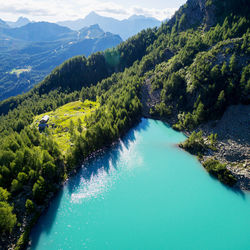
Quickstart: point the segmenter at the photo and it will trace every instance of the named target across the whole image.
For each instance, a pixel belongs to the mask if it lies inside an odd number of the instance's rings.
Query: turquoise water
[[[31,249],[47,250],[60,249],[110,249],[114,250],[133,249],[181,249],[185,250],[192,249],[202,250],[209,249],[213,250],[218,249],[235,250],[250,249],[250,193],[237,192],[227,188],[207,174],[196,158],[178,148],[176,144],[184,140],[184,135],[173,130],[161,122],[147,119],[143,119],[137,127],[129,132],[127,136],[109,151],[90,161],[65,185],[44,216],[43,215],[31,234],[32,244]]]

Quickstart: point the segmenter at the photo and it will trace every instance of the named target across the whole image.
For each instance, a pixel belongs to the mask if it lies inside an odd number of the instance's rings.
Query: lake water
[[[88,162],[63,188],[51,205],[46,214],[42,216],[31,234],[32,244],[31,249],[47,250],[68,249],[96,249],[101,250],[110,249],[114,250],[133,249],[173,249],[216,250],[214,249],[237,250],[250,249],[250,194],[235,191],[226,187],[216,180],[209,176],[195,157],[178,148],[176,144],[184,140],[186,136],[173,130],[161,122],[148,119],[143,119],[141,123],[129,132],[120,142],[107,152]]]

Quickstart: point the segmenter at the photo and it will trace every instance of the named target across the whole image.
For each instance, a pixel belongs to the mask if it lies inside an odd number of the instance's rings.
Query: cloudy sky
[[[65,20],[73,20],[85,17],[89,12],[94,11],[101,15],[113,17],[119,19],[123,19],[135,14],[155,17],[161,20],[171,17],[180,6],[186,2],[186,0],[113,0],[43,0],[0,0],[0,19],[11,21],[15,21],[19,16],[23,16],[35,21],[48,21],[53,22]]]

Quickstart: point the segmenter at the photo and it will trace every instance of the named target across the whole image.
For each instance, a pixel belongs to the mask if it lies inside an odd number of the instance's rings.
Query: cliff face
[[[194,28],[199,26],[203,24],[206,29],[214,25],[215,24],[215,20],[214,15],[216,7],[215,6],[212,2],[209,4],[207,0],[188,0],[186,4],[185,4],[177,11],[173,17],[168,23],[168,25],[172,26],[176,25],[177,29],[184,30],[190,28]]]
[[[185,4],[177,11],[173,17],[168,23],[172,28],[175,24],[177,29],[181,31],[191,28],[196,28],[201,25],[207,30],[212,26],[216,25],[218,23],[223,22],[225,17],[231,15],[244,16],[249,18],[250,9],[249,0],[191,0],[187,0],[186,4]]]

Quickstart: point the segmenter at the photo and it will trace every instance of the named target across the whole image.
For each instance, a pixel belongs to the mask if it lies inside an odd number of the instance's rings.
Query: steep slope
[[[158,20],[154,18],[148,18],[144,16],[137,16],[135,15],[121,21],[113,18],[101,16],[94,12],[89,13],[84,19],[80,19],[73,21],[68,21],[58,22],[60,25],[68,27],[74,30],[79,30],[83,27],[98,24],[104,31],[109,32],[116,34],[118,34],[123,38],[121,39],[125,40],[141,31],[142,30],[148,28],[152,28],[158,26],[162,23]]]
[[[148,99],[153,98],[148,115],[170,122],[177,129],[192,132],[202,124],[220,117],[229,106],[240,103],[249,104],[250,82],[250,62],[249,5],[244,5],[238,10],[232,9],[232,1],[225,0],[213,1],[189,0],[176,14],[170,22],[164,24],[158,29],[149,29],[140,33],[113,49],[93,54],[87,58],[81,56],[70,59],[57,68],[37,86],[27,93],[0,103],[0,112],[4,115],[0,116],[0,184],[2,188],[4,208],[9,222],[2,225],[1,245],[6,246],[17,243],[18,248],[27,242],[30,229],[59,185],[75,167],[92,153],[112,143],[125,133],[143,116],[143,104],[148,106]],[[57,109],[67,103],[80,100],[84,101],[88,99],[99,103],[100,107],[85,120],[86,127],[83,131],[80,123],[70,125],[71,134],[69,151],[63,156],[60,149],[51,136],[50,129],[40,134],[36,128],[31,127],[34,117]],[[240,182],[238,174],[232,174],[230,168],[237,168],[238,164],[230,166],[213,160],[205,163],[207,170],[229,186]],[[201,158],[205,150],[213,150],[216,145],[216,135],[210,135],[204,140],[200,133],[193,133],[183,146],[191,152],[198,153]],[[224,11],[225,18],[221,22],[221,15],[217,16],[218,11]],[[25,222],[22,226],[18,225],[16,218],[21,222]],[[186,18],[180,15],[185,8]],[[214,20],[210,23],[206,18]],[[183,20],[190,20],[189,24]]]

